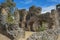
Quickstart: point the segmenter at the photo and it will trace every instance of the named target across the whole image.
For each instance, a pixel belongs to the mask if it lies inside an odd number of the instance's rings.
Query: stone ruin
[[[29,14],[28,12],[27,18],[30,18],[27,20],[27,28],[29,25],[29,28],[28,29],[32,31],[37,31],[38,28],[44,26],[47,28],[45,29],[52,29],[59,28],[59,20],[60,20],[59,15],[60,11],[59,13],[60,10],[59,7],[60,5],[57,5],[56,8],[56,10],[54,9],[51,10],[51,14],[50,12],[47,12],[43,14],[41,14],[41,10],[43,10],[39,7],[32,6],[29,10]],[[57,25],[58,27],[56,27]],[[37,11],[36,12],[36,10],[37,10]],[[38,15],[37,16],[37,14],[38,14]],[[29,17],[29,16],[30,16],[31,17]]]
[[[10,8],[6,6],[4,7],[5,6],[0,6],[0,26],[1,24],[0,29],[0,34],[1,32],[4,36],[5,35],[11,39],[12,40],[18,40],[18,38],[24,38],[25,36],[25,31],[32,31],[37,32],[40,27],[45,26],[46,30],[50,29],[54,30],[58,28],[59,28],[60,24],[60,17],[59,19],[60,11],[59,13],[60,9],[60,5],[57,5],[56,7],[56,11],[55,9],[51,10],[51,13],[49,12],[42,14],[41,15],[42,8],[40,7],[31,6],[27,12],[26,9],[22,9],[20,10],[16,8],[14,12],[14,24],[7,23],[7,19]],[[2,32],[2,31],[3,31],[4,32]],[[53,40],[54,40],[54,39],[53,38]]]
[[[51,13],[48,14],[48,13],[46,15],[45,14],[42,14],[42,16],[39,17],[42,17],[41,20],[44,21],[48,23],[48,27],[49,29],[40,32],[37,32],[33,34],[29,38],[27,38],[27,40],[57,40],[59,35],[60,35],[60,21],[59,20],[60,20],[59,14],[60,14],[60,4],[56,6],[56,10],[55,9],[51,10]],[[43,15],[45,15],[44,17]],[[50,27],[52,27],[51,29]],[[47,16],[48,15],[48,16]],[[49,15],[50,15],[50,16]],[[47,16],[47,17],[46,16]],[[51,19],[51,20],[50,19]]]

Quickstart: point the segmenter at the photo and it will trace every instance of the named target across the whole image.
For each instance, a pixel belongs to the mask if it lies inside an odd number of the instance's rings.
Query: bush
[[[43,26],[39,28],[40,31],[44,31],[46,28]]]
[[[13,23],[13,19],[10,15],[7,19],[8,24],[9,23]]]
[[[43,23],[42,26],[41,25],[38,29],[38,31],[42,31],[46,30],[46,28]]]

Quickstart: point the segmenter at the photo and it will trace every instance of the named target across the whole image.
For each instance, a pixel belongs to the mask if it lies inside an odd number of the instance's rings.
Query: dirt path
[[[0,35],[0,40],[11,40],[9,38],[1,34]]]
[[[25,33],[25,38],[21,39],[18,40],[27,40],[27,38],[28,38],[35,32],[31,32],[27,31]]]
[[[60,40],[60,35],[58,35],[58,39],[56,40]]]
[[[25,38],[18,39],[21,40],[28,40],[26,39],[30,36],[35,32],[31,32],[27,31],[25,33]],[[1,34],[0,35],[0,40],[11,40],[9,38]]]

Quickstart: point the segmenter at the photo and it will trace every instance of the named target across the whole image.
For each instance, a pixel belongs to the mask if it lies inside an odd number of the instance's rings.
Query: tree
[[[5,2],[0,4],[2,5],[0,6],[5,7],[9,7],[10,8],[9,12],[12,13],[14,12],[14,8],[16,4],[15,5],[14,0],[5,0]]]

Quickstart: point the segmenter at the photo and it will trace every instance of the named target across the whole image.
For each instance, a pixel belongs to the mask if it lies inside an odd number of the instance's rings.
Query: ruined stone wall
[[[29,8],[29,15],[28,13],[29,20],[27,22],[27,27],[29,31],[36,31],[38,29],[38,25],[40,25],[38,22],[38,18],[39,20],[38,16],[42,13],[41,12],[42,9],[40,7],[32,6]],[[34,27],[34,25],[35,25],[35,26]]]
[[[31,6],[29,9],[30,16],[37,15],[37,16],[41,14],[42,8],[41,7]]]
[[[53,9],[51,11],[50,17],[51,17],[53,21],[53,25],[52,26],[54,30],[56,28],[56,24],[57,18],[56,20],[57,16],[56,11],[57,10]]]
[[[9,8],[7,7],[0,8],[0,18],[1,16],[0,21],[4,28],[6,28],[6,31],[4,31],[8,33],[6,34],[12,35],[12,36],[15,40],[19,40],[17,39],[20,38],[25,37],[25,30],[27,29],[29,31],[36,31],[40,28],[38,27],[42,27],[43,25],[48,29],[53,29],[51,28],[55,29],[60,27],[60,5],[57,5],[56,8],[56,10],[51,10],[51,14],[50,12],[44,13],[46,14],[41,14],[41,10],[43,10],[39,7],[35,7],[35,6],[30,7],[28,13],[27,10],[23,9],[19,11],[18,9],[15,9],[14,16],[14,24],[10,24],[6,22],[8,21],[6,20],[8,16],[9,10]],[[20,23],[21,26],[19,26]],[[27,18],[27,16],[28,16],[28,17]],[[6,25],[6,23],[7,23],[7,24]]]
[[[60,13],[60,9],[59,11],[60,8],[60,7],[55,10],[51,10],[50,16],[46,14],[44,14],[40,15],[40,21],[41,21],[45,22],[43,21],[47,22],[44,24],[48,23],[49,25],[46,26],[50,26],[50,24],[54,24],[50,27],[54,27],[52,28],[56,30],[49,29],[44,32],[45,31],[39,32],[41,33],[38,32],[32,35],[31,34],[31,38],[30,36],[27,40],[57,40],[58,38],[58,36],[60,33],[59,29],[60,31],[60,24],[59,19],[60,21],[60,15],[59,17]],[[51,19],[52,19],[52,20],[51,21]],[[51,22],[53,23],[50,23]],[[45,34],[45,32],[46,32],[46,33]],[[40,35],[40,36],[39,37],[39,35]]]
[[[58,27],[56,28],[59,28],[60,26],[60,4],[56,5],[56,23]]]
[[[24,29],[20,28],[19,25],[20,20],[19,11],[16,9],[14,13],[14,24],[7,23],[7,19],[9,11],[8,8],[2,8],[1,11],[1,24],[2,24],[0,28],[1,33],[2,33],[10,38],[12,40],[18,40],[20,38],[24,38],[25,37],[25,33]],[[4,32],[2,32],[2,31],[3,31]]]
[[[1,22],[4,26],[7,22],[8,12],[8,8],[2,8],[1,11],[2,11],[1,14],[1,19],[2,21]]]
[[[14,22],[15,24],[19,24],[20,20],[20,17],[18,9],[15,9],[14,16]]]
[[[26,21],[27,11],[24,9],[21,10],[21,11],[23,15],[22,22],[21,24],[22,28],[26,29],[25,28]]]
[[[10,36],[11,34],[13,36],[15,40],[18,40],[20,38],[24,38],[25,36],[25,30],[24,29],[19,27],[20,19],[20,17],[18,9],[15,9],[14,16],[14,24],[13,24],[9,27],[8,28],[12,28],[12,30],[10,29],[9,33],[10,31]],[[12,34],[11,32],[12,31]]]
[[[51,13],[49,12],[42,14],[39,16],[41,27],[43,23],[44,24],[46,24],[43,26],[47,25],[47,29],[51,29],[53,24],[53,21],[51,17],[50,16]]]

